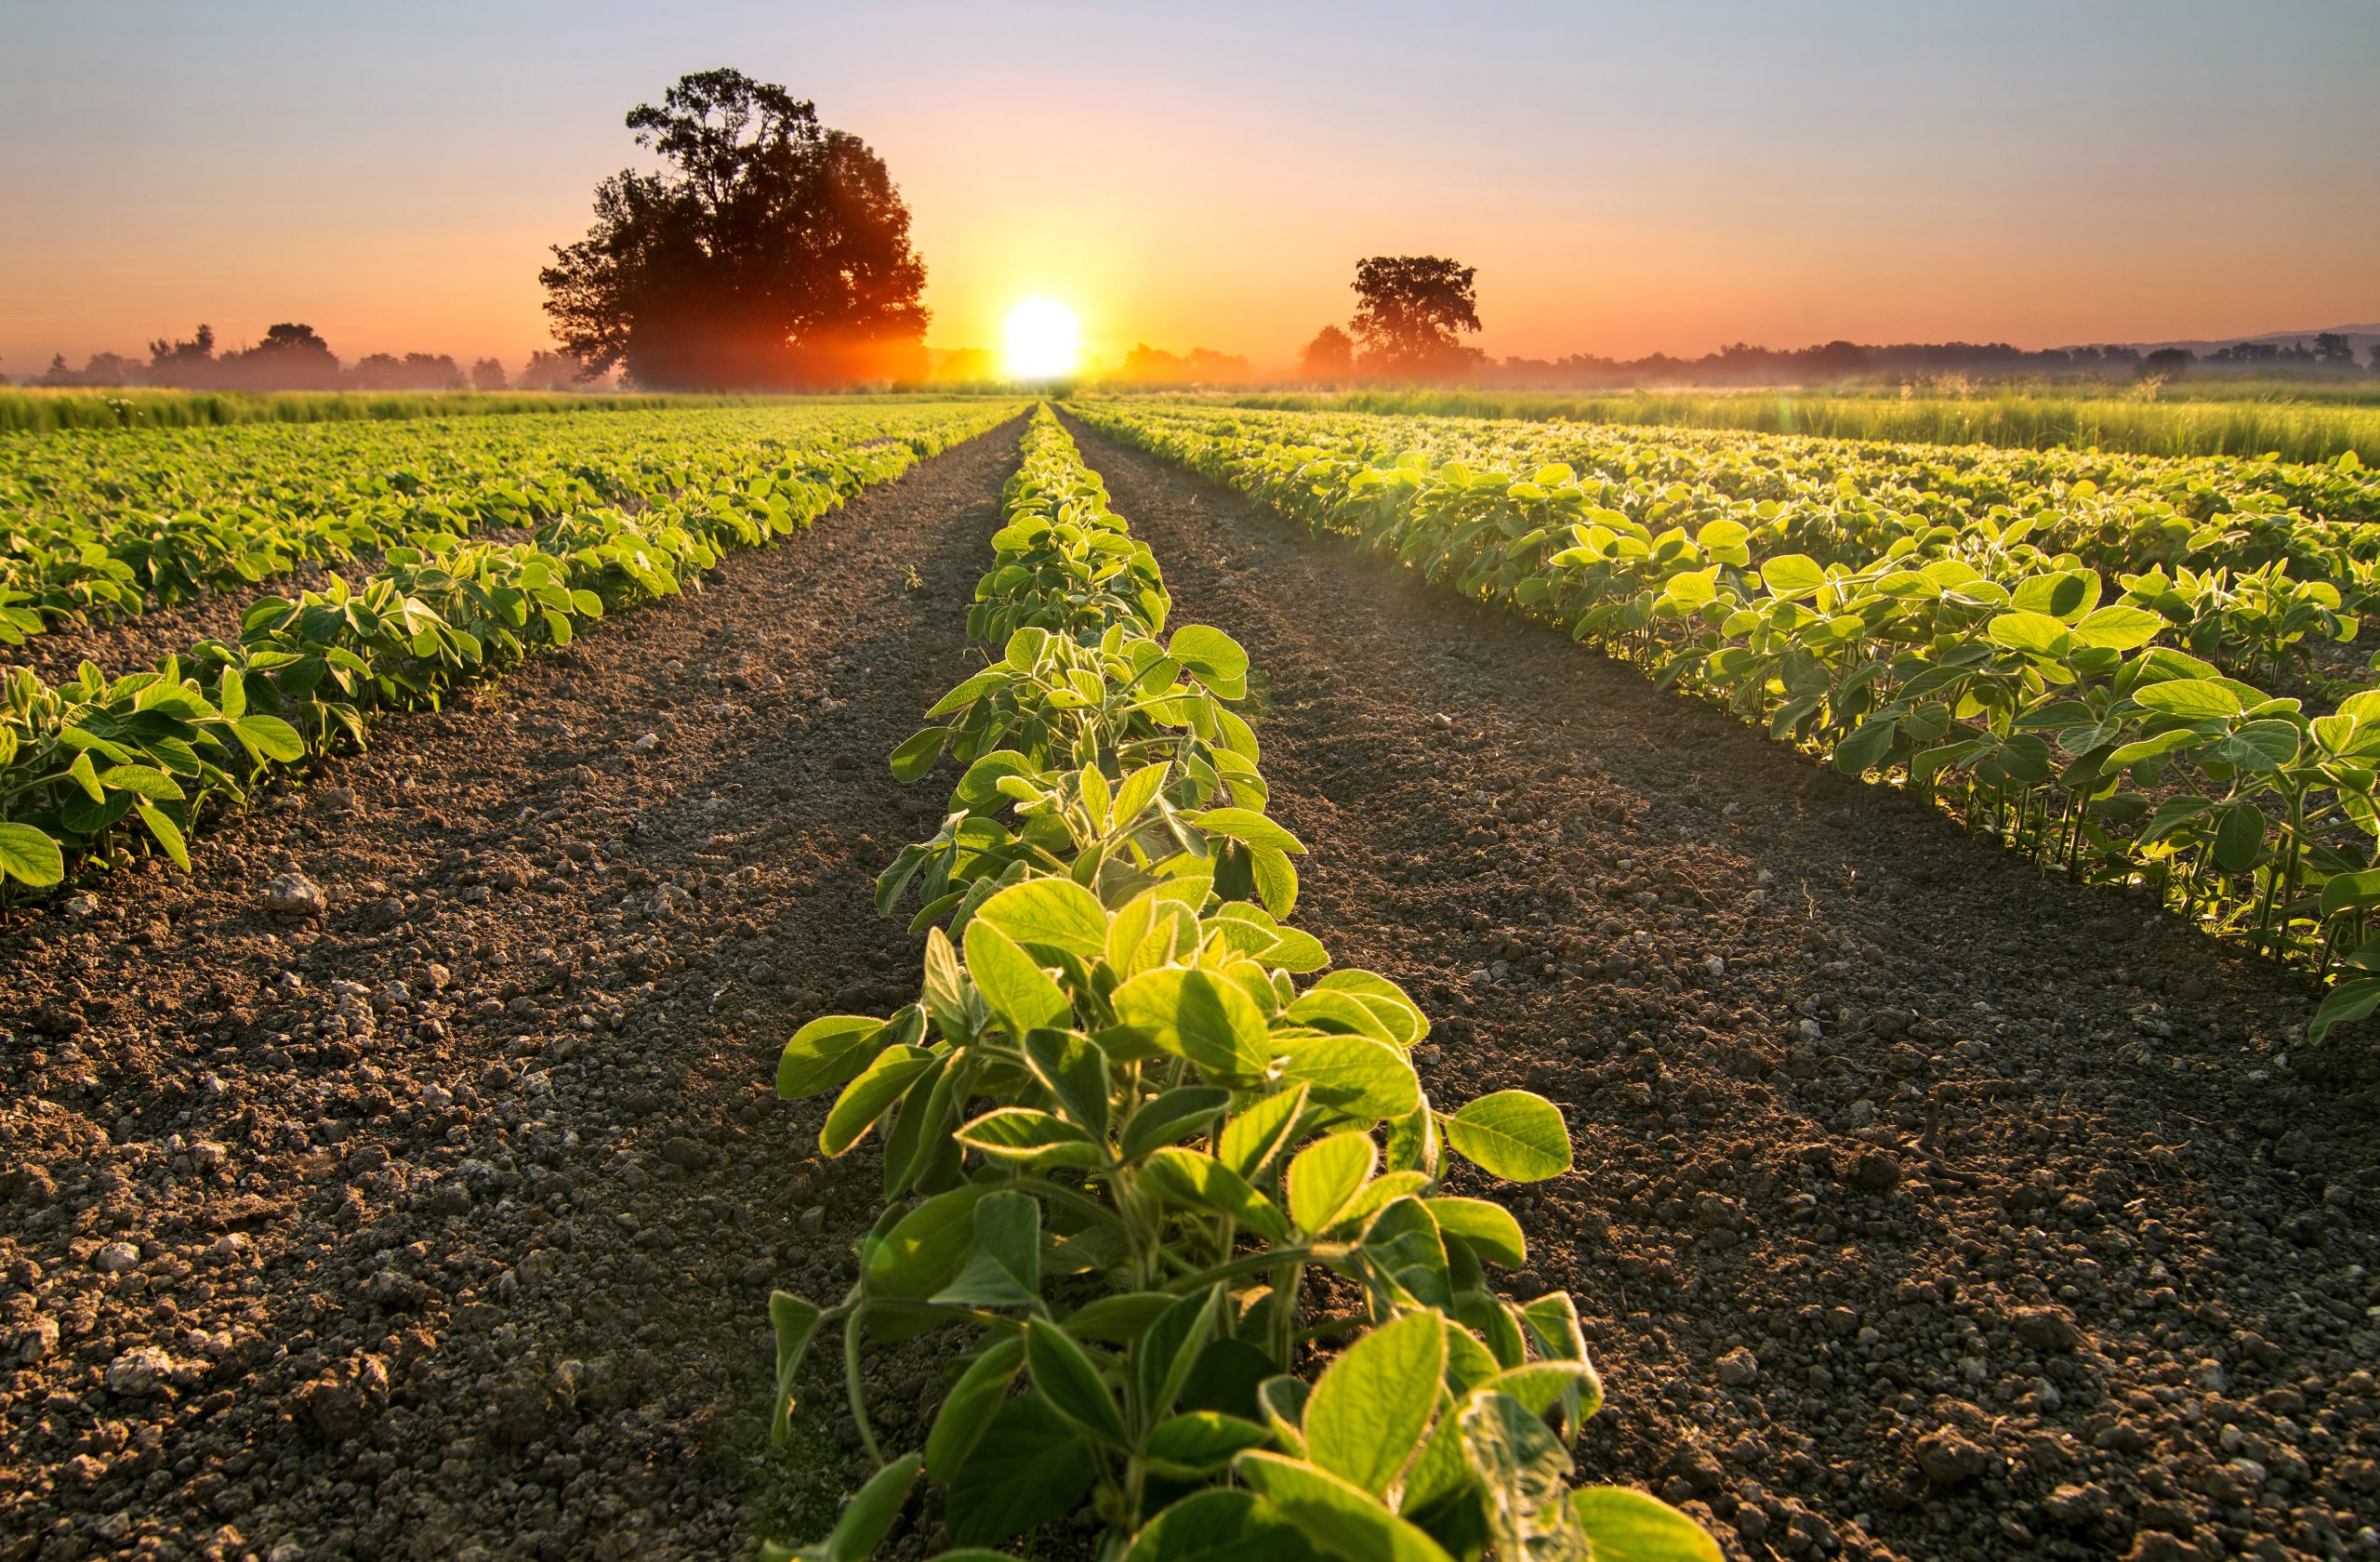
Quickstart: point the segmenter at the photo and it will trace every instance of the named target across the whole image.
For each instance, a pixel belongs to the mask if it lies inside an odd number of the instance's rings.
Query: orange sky
[[[209,322],[232,344],[284,318],[313,323],[343,355],[415,349],[517,360],[546,342],[534,273],[549,245],[582,232],[593,183],[635,156],[619,116],[681,72],[726,62],[817,99],[823,116],[872,140],[906,191],[929,271],[935,346],[996,345],[1008,309],[1033,294],[1072,304],[1094,352],[1117,359],[1137,340],[1286,362],[1319,324],[1346,319],[1354,262],[1367,253],[1448,253],[1476,268],[1490,353],[1701,351],[1729,341],[2006,339],[2029,346],[2304,329],[2380,317],[2380,96],[2371,89],[2380,9],[2355,0],[2248,8],[2212,0],[1954,8],[1859,4],[1402,7],[707,4],[681,7],[427,3],[392,10],[270,3],[227,12],[152,2],[108,8],[20,11],[0,73],[0,365],[10,376]]]

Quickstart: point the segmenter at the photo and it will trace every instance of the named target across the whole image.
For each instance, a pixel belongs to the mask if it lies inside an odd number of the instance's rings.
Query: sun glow
[[[1078,371],[1081,351],[1080,328],[1071,310],[1054,300],[1037,298],[1018,304],[1008,317],[1006,328],[1006,364],[1009,376],[1019,380],[1048,380],[1064,377]]]

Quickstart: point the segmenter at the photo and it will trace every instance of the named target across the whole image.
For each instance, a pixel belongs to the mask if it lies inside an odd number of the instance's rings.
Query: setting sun
[[[1051,299],[1031,299],[1018,305],[1009,315],[1006,329],[1006,363],[1009,375],[1019,380],[1047,380],[1067,377],[1077,370],[1081,351],[1081,332],[1073,312],[1064,305]]]

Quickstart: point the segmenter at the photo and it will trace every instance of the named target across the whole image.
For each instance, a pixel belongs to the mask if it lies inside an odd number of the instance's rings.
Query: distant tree
[[[987,381],[998,377],[998,368],[991,353],[982,348],[968,348],[949,351],[931,368],[930,378],[945,383],[965,383]]]
[[[2171,379],[2183,377],[2196,362],[2196,355],[2188,349],[2168,347],[2155,351],[2141,358],[2135,372],[2137,379]]]
[[[124,387],[143,384],[147,377],[147,365],[138,361],[112,351],[101,351],[91,356],[81,375],[82,383],[95,386]]]
[[[2315,358],[2323,364],[2352,367],[2354,363],[2354,351],[2350,338],[2344,333],[2322,333],[2316,336],[2314,346]]]
[[[1352,375],[1354,367],[1354,342],[1346,331],[1335,324],[1325,324],[1301,351],[1300,364],[1302,377],[1310,380],[1328,381],[1343,380]]]
[[[1118,378],[1144,384],[1178,384],[1187,381],[1187,366],[1181,356],[1169,351],[1156,348],[1144,342],[1137,342],[1127,354],[1117,375]]]
[[[683,75],[659,106],[639,105],[626,126],[668,165],[661,173],[619,172],[596,189],[594,224],[582,241],[554,247],[555,263],[540,271],[547,309],[565,350],[596,370],[623,364],[639,383],[655,387],[765,387],[923,374],[924,266],[910,244],[908,211],[881,160],[860,138],[820,125],[813,103],[729,69]]]
[[[46,387],[70,387],[81,384],[81,379],[70,366],[61,351],[54,353],[52,361],[44,374],[35,383]]]
[[[214,356],[215,337],[210,325],[201,323],[191,340],[152,339],[149,344],[151,358],[150,378],[157,385],[183,388],[202,387],[213,384],[217,367]]]
[[[1367,375],[1389,377],[1424,377],[1458,372],[1478,361],[1476,351],[1463,346],[1457,333],[1481,329],[1475,307],[1474,269],[1437,257],[1374,257],[1360,262],[1353,287],[1360,300],[1352,323],[1353,337],[1361,349],[1358,365]]]
[[[532,353],[514,380],[514,389],[524,390],[570,390],[582,389],[589,377],[584,364],[563,353],[542,350]]]
[[[1194,348],[1183,362],[1185,373],[1192,383],[1204,385],[1242,384],[1252,381],[1255,377],[1252,363],[1243,355],[1226,353],[1204,348]]]
[[[485,357],[475,362],[470,372],[471,388],[477,390],[490,392],[506,390],[509,386],[507,375],[500,362],[493,357]]]
[[[328,390],[340,384],[340,361],[310,324],[284,323],[270,326],[262,340],[246,350],[227,353],[219,360],[224,380],[245,388],[263,390]]]
[[[2368,349],[2368,360],[2373,373],[2380,375],[2380,340],[2375,340]]]

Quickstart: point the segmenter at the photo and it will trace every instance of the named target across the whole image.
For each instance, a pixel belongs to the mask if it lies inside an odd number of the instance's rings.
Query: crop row
[[[332,563],[443,538],[529,528],[593,506],[641,509],[708,493],[720,501],[767,510],[775,502],[767,474],[814,449],[830,449],[933,426],[948,409],[881,404],[863,410],[808,405],[306,427],[272,426],[0,441],[0,643],[14,643],[60,619],[123,616],[266,582],[306,563]]]
[[[1201,437],[1235,438],[1296,453],[1289,475],[1316,462],[1471,470],[1485,483],[1555,465],[1571,474],[1549,498],[1553,521],[1620,516],[1654,535],[1739,527],[1752,560],[1799,552],[1831,565],[1883,558],[1955,559],[1996,576],[2069,559],[2113,576],[2121,587],[2188,627],[2191,649],[2239,672],[2303,661],[2311,641],[2352,639],[2380,587],[2380,525],[2309,515],[2267,489],[2228,481],[2233,464],[2047,454],[1956,451],[1753,436],[1332,414],[1229,413],[1156,403],[1124,403],[1130,417],[1152,429],[1181,424]],[[2380,484],[2360,468],[2311,468],[2331,484],[2330,500],[2380,516]]]
[[[2314,1036],[2380,1007],[2380,942],[2368,921],[2380,902],[2374,770],[2380,762],[2380,691],[2352,694],[2331,714],[2308,716],[2296,697],[2272,697],[2187,650],[2189,625],[2135,590],[2110,601],[2098,572],[2072,557],[2029,558],[1990,570],[1954,556],[1925,561],[1905,552],[1848,563],[1782,552],[1755,561],[1742,525],[1720,522],[1661,533],[1596,503],[1568,470],[1362,463],[1327,445],[1251,437],[1220,414],[1210,432],[1190,417],[1087,404],[1079,412],[1096,426],[1250,494],[1318,532],[1350,534],[1446,587],[1559,627],[1826,758],[1849,775],[1874,774],[1937,800],[1970,824],[2081,879],[2146,884],[2183,915],[2342,978],[2313,1018]]]
[[[672,594],[732,547],[757,546],[808,523],[865,487],[900,476],[921,456],[978,434],[1014,413],[1013,404],[976,404],[915,411],[892,421],[838,420],[835,433],[786,464],[748,472],[742,482],[686,489],[639,510],[588,509],[551,519],[526,542],[475,541],[448,536],[389,549],[383,567],[353,587],[335,576],[324,589],[253,602],[235,640],[205,640],[150,670],[112,677],[91,664],[55,686],[24,667],[0,674],[0,890],[60,883],[71,854],[107,856],[144,840],[187,868],[186,839],[211,802],[238,803],[270,771],[345,744],[362,745],[367,720],[377,711],[436,707],[449,688],[516,662],[541,644],[562,645],[608,607]]]
[[[1248,397],[1234,401],[1235,407],[1312,413],[1337,409],[1408,425],[1432,425],[1537,449],[1542,440],[1575,452],[1592,446],[1623,453],[1641,470],[1662,468],[1686,481],[1766,483],[1770,471],[1850,481],[1859,491],[1907,482],[1920,493],[1946,495],[1972,507],[2024,503],[2030,492],[2054,496],[2085,483],[2095,490],[2162,499],[2191,520],[2273,503],[2320,522],[2380,523],[2380,470],[2351,447],[2311,457],[2127,453],[2120,447],[2081,448],[2072,440],[2033,449],[1927,441],[1922,435],[1834,436],[1718,425],[1659,428],[1627,417],[1534,418],[1459,409],[1463,397],[1426,393],[1347,396],[1329,407],[1294,405],[1318,399],[1294,396]]]
[[[857,1280],[832,1308],[776,1293],[778,1427],[814,1336],[840,1328],[849,1408],[877,1470],[826,1539],[785,1556],[858,1562],[886,1536],[920,1470],[945,1489],[944,1524],[964,1549],[1008,1542],[1088,1506],[1104,1530],[1102,1558],[1180,1562],[1237,1552],[1263,1562],[1469,1562],[1481,1556],[1717,1558],[1712,1541],[1676,1510],[1624,1488],[1566,1489],[1572,1437],[1601,1399],[1573,1303],[1560,1291],[1519,1304],[1496,1294],[1488,1271],[1526,1262],[1522,1231],[1501,1203],[1446,1191],[1458,1155],[1494,1177],[1532,1182],[1568,1171],[1572,1149],[1560,1112],[1528,1092],[1501,1091],[1445,1114],[1424,1096],[1410,1056],[1428,1022],[1396,986],[1371,972],[1331,971],[1320,942],[1289,925],[1300,842],[1267,814],[1254,733],[1231,706],[1245,695],[1249,659],[1228,636],[1197,625],[1165,633],[1169,604],[1155,559],[1107,510],[1103,488],[1045,408],[1031,426],[969,625],[997,658],[953,688],[892,762],[911,781],[946,755],[963,766],[940,830],[901,853],[878,884],[887,912],[915,894],[926,944],[919,999],[889,1017],[831,1015],[806,1024],[783,1051],[777,1087],[788,1098],[836,1091],[820,1142],[835,1157],[878,1135],[886,1206],[857,1251]],[[864,1348],[957,1330],[953,1377],[919,1450],[888,1459],[867,1411]],[[1310,1271],[1343,1277],[1317,1294]]]

